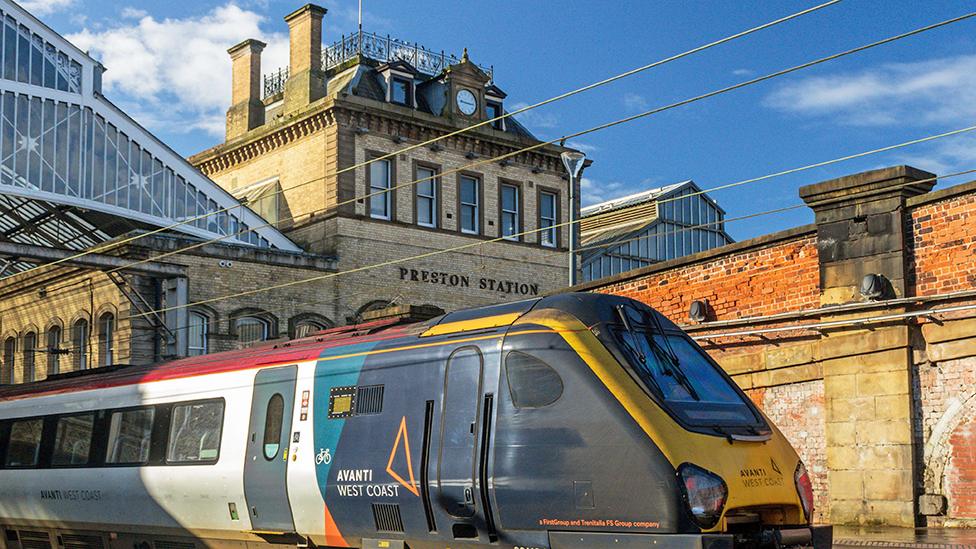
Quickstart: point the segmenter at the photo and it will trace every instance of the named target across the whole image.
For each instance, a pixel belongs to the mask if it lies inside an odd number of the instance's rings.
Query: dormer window
[[[395,76],[390,79],[390,102],[410,107],[413,107],[413,81],[404,78]]]
[[[487,120],[492,120],[501,116],[502,116],[503,112],[502,104],[500,102],[488,100],[485,106]],[[490,123],[492,127],[499,130],[504,130],[504,119],[500,119]]]
[[[503,101],[507,95],[502,90],[492,83],[489,83],[485,89],[485,96],[486,100],[485,111],[487,120],[491,120],[502,116],[504,112],[503,107]],[[505,118],[491,123],[492,127],[498,130],[504,131],[506,127]]]

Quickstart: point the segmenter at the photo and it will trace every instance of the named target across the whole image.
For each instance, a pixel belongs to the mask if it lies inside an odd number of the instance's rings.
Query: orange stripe
[[[328,506],[324,504],[325,533],[326,543],[327,545],[335,547],[350,547],[350,546],[343,537],[329,510]]]

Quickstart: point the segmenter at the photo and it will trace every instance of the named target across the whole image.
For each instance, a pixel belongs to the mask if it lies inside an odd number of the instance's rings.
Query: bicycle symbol
[[[316,464],[330,464],[332,460],[330,449],[326,448],[322,448],[316,456],[315,460]]]

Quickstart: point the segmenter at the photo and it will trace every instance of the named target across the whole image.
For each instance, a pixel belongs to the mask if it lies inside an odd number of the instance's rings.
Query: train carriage
[[[568,294],[456,312],[417,325],[384,321],[329,330],[298,340],[149,366],[67,374],[38,383],[0,388],[0,543],[4,549],[176,549],[270,546],[457,548],[489,546],[539,548],[612,547],[830,547],[830,528],[810,526],[813,497],[808,475],[787,440],[698,346],[664,317],[636,301],[604,294]]]

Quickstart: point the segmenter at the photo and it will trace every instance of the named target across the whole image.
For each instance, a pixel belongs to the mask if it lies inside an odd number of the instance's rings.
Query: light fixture
[[[887,295],[890,284],[886,277],[882,274],[869,273],[863,277],[859,289],[861,296],[869,300],[876,300],[884,298]]]
[[[395,135],[392,137],[392,141],[397,144],[403,143],[405,140],[402,136],[398,135]]]
[[[511,161],[509,159],[505,159],[501,161],[500,160],[499,165],[502,167],[506,167],[510,165],[511,165]]]
[[[533,174],[537,174],[541,173],[542,170],[541,169],[537,167],[533,167],[531,171]]]
[[[429,150],[433,152],[439,152],[444,149],[443,148],[440,144],[436,143],[429,147]]]
[[[472,160],[473,159],[477,158],[478,155],[475,152],[471,151],[465,154],[466,159]]]
[[[369,133],[369,128],[360,126],[361,127],[358,127],[354,130],[356,134],[361,135],[368,133]]]
[[[569,286],[574,286],[577,281],[577,258],[576,243],[578,231],[576,220],[579,210],[576,188],[585,162],[585,153],[573,150],[565,150],[560,156],[565,169],[569,177],[568,193],[569,203],[569,247],[568,251],[569,259]]]
[[[689,317],[692,322],[704,322],[708,316],[708,306],[706,301],[702,300],[696,300],[691,303],[689,310]]]

